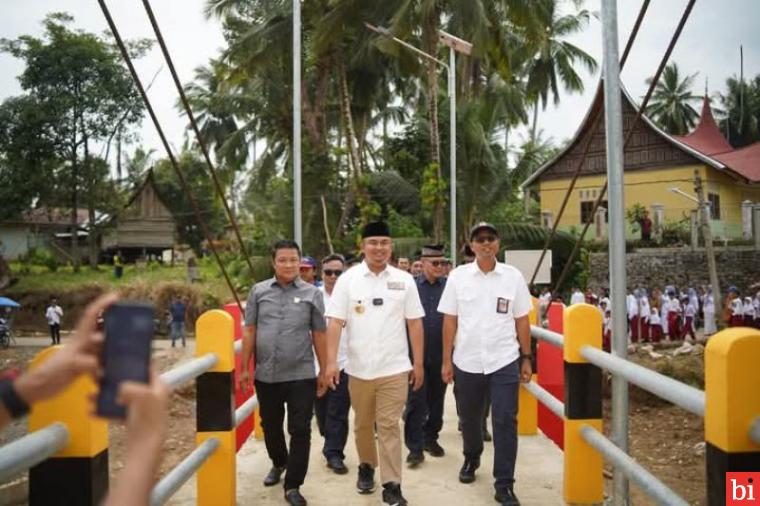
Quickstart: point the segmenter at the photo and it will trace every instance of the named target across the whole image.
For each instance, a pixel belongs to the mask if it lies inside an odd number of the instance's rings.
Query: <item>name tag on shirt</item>
[[[499,297],[498,299],[497,297],[497,307],[496,309],[497,313],[504,314],[508,313],[509,304],[509,300],[504,298]]]
[[[390,281],[388,282],[387,283],[387,288],[390,290],[404,290],[405,288],[405,283],[403,282],[395,281]]]

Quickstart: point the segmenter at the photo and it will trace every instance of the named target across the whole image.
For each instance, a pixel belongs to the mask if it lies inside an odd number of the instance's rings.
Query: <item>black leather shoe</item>
[[[286,490],[284,496],[287,503],[292,506],[307,506],[307,500],[303,497],[298,489],[289,489],[291,490]]]
[[[509,487],[502,490],[496,492],[495,499],[500,505],[505,506],[519,506],[520,503],[514,492],[512,487]]]
[[[363,463],[359,466],[357,482],[357,489],[360,494],[369,494],[375,491],[376,486],[374,478],[375,471],[369,464]]]
[[[459,473],[459,481],[466,484],[471,483],[475,481],[475,471],[479,468],[480,462],[479,460],[471,459],[466,459]]]
[[[408,503],[401,493],[401,488],[399,484],[392,482],[387,483],[383,484],[383,494],[382,492],[383,503],[392,506],[407,506]]]
[[[414,468],[418,466],[424,462],[425,458],[424,453],[421,451],[417,452],[410,452],[407,457],[406,461],[410,468]]]
[[[428,452],[431,456],[436,457],[441,457],[445,455],[445,451],[436,440],[425,445],[424,450]]]
[[[281,476],[285,472],[286,468],[285,466],[279,467],[273,466],[265,478],[263,482],[264,486],[271,486],[275,485],[280,482]]]
[[[348,473],[348,469],[345,465],[342,459],[338,457],[331,457],[327,459],[327,467],[331,469],[335,474],[344,475]]]
[[[487,442],[491,442],[492,440],[492,436],[489,431],[485,428],[483,430],[483,441]]]

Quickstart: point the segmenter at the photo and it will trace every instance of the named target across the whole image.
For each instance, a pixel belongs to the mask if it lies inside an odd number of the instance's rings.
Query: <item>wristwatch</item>
[[[520,356],[520,360],[532,360],[533,356],[532,353],[522,354],[521,352]]]
[[[13,419],[26,415],[29,411],[29,405],[19,396],[14,387],[12,379],[8,378],[0,380],[0,401]]]

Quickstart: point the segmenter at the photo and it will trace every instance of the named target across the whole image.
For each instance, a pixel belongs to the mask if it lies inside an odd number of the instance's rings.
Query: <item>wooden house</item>
[[[149,170],[145,178],[130,199],[123,210],[115,217],[115,227],[103,238],[102,249],[106,255],[111,256],[117,252],[121,254],[124,260],[128,261],[151,255],[161,256],[164,251],[173,249],[175,243],[176,227],[173,215],[157,191],[152,170]]]

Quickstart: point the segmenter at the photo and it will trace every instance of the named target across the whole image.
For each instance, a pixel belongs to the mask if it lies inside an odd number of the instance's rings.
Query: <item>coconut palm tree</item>
[[[675,135],[685,135],[693,128],[699,118],[699,114],[691,104],[697,102],[701,99],[691,91],[697,74],[682,76],[677,64],[673,62],[666,66],[660,80],[656,86],[647,108],[647,115],[657,123],[667,133]],[[652,78],[648,78],[646,82],[651,85]]]
[[[597,66],[595,59],[583,50],[565,39],[583,29],[589,22],[591,15],[585,8],[574,14],[559,15],[558,0],[543,0],[536,3],[537,7],[536,12],[543,23],[543,32],[525,40],[526,47],[532,49],[530,56],[526,62],[525,74],[527,77],[526,90],[528,97],[534,108],[531,135],[535,139],[539,103],[543,109],[547,106],[550,93],[556,106],[560,101],[560,85],[569,93],[583,93],[584,87],[582,79],[575,69],[579,65],[591,73],[596,72]]]

